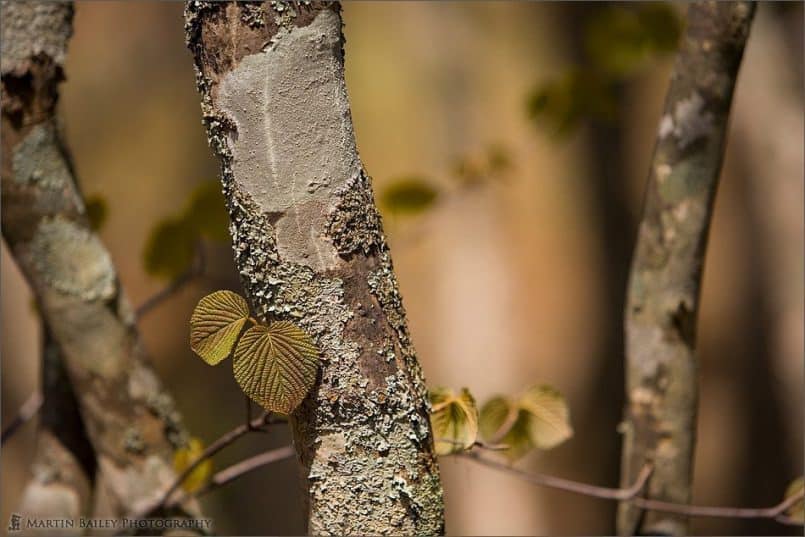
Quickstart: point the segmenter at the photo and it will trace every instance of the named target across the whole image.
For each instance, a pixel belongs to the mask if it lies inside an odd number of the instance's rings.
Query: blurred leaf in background
[[[439,191],[427,180],[419,176],[406,176],[393,180],[383,191],[381,197],[381,203],[383,207],[393,214],[417,214],[431,207],[439,197]]]
[[[218,180],[204,181],[196,187],[184,209],[179,215],[169,217],[157,223],[150,233],[143,254],[143,262],[146,272],[151,275],[168,279],[175,279],[189,268],[193,261],[199,241],[202,237],[217,242],[229,241],[228,218],[225,208],[225,203]]]
[[[617,116],[616,88],[634,77],[658,59],[676,51],[682,30],[682,21],[671,4],[660,2],[647,2],[628,5],[608,5],[592,11],[582,26],[584,34],[584,57],[580,64],[571,67],[554,79],[540,83],[527,97],[526,108],[528,117],[542,128],[546,128],[553,137],[561,138],[573,133],[583,120],[613,121]]]
[[[796,503],[786,511],[786,515],[793,519],[793,520],[801,523],[805,522],[805,500],[801,500]],[[785,493],[784,498],[789,498],[797,494],[801,494],[805,485],[805,481],[803,477],[799,477],[792,481],[789,485]]]
[[[645,67],[656,57],[675,52],[681,32],[681,21],[672,7],[668,3],[637,3],[632,6],[607,6],[587,21],[585,33],[585,52],[595,70],[610,74],[614,77],[628,77]]]
[[[90,227],[94,231],[99,231],[107,220],[108,214],[108,204],[105,198],[99,195],[92,195],[87,198],[85,204],[86,212]]]
[[[487,442],[509,446],[502,453],[512,461],[522,457],[534,448],[545,450],[558,446],[573,435],[567,403],[563,396],[555,389],[549,386],[539,385],[528,389],[520,397],[513,399],[501,396],[490,399],[483,407],[480,414],[480,433]]]
[[[176,450],[173,461],[174,469],[177,474],[180,474],[192,465],[203,453],[205,448],[203,442],[199,439],[195,437],[191,437],[186,446]],[[200,463],[196,467],[187,477],[182,483],[182,488],[188,493],[193,493],[207,483],[212,474],[213,466],[212,460],[208,458]]]

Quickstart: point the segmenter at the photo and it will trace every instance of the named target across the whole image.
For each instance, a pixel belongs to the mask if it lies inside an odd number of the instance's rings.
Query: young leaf
[[[229,291],[217,291],[202,298],[194,309],[190,322],[191,328],[190,343],[192,350],[211,365],[216,365],[229,355],[244,325],[249,317],[249,310],[245,299],[236,293]]]
[[[805,522],[805,500],[802,500],[791,506],[786,512],[786,515],[793,519],[795,521],[801,523]],[[787,488],[785,493],[784,498],[788,498],[796,494],[801,493],[805,485],[804,477],[799,477],[791,482]]]
[[[191,264],[195,250],[196,232],[182,219],[168,219],[159,223],[152,231],[147,241],[144,253],[144,263],[146,271],[152,275],[165,277],[170,279],[178,277]]]
[[[502,452],[507,458],[513,461],[520,458],[534,448],[529,431],[529,414],[502,397],[495,397],[487,402],[483,407],[480,416],[480,429],[483,437],[486,441],[497,444],[506,445],[507,449]]]
[[[173,463],[174,469],[177,474],[181,474],[184,471],[197,459],[201,456],[204,450],[204,444],[197,438],[191,437],[188,442],[187,446],[177,449],[174,454]],[[207,482],[212,473],[213,465],[212,460],[208,458],[197,465],[195,469],[189,474],[182,484],[183,489],[188,493],[192,493],[197,490]]]
[[[514,415],[510,419],[511,406],[510,402],[504,398],[499,396],[491,399],[484,404],[480,412],[479,427],[482,437],[488,442],[497,443],[507,431],[510,427],[514,420]],[[508,419],[511,423],[506,423]]]
[[[451,389],[443,388],[438,388],[429,392],[432,405],[431,422],[435,439],[435,450],[437,455],[447,455],[465,450],[470,449],[476,440],[478,433],[478,412],[474,399],[465,387],[457,396]]]
[[[426,181],[418,177],[405,177],[396,180],[383,191],[381,199],[383,205],[389,210],[393,212],[414,214],[423,211],[432,205],[438,196],[438,191],[430,184]]]
[[[569,411],[565,399],[558,391],[548,386],[535,386],[526,391],[519,402],[519,407],[529,414],[527,426],[529,435],[534,445],[540,449],[550,449],[563,442],[572,436],[573,432],[569,422]]]
[[[233,364],[234,376],[244,392],[251,398],[267,410],[287,414],[291,412],[301,403],[315,383],[318,364],[319,352],[308,334],[290,322],[278,321],[267,327],[259,325],[249,328],[242,336],[235,349]]]

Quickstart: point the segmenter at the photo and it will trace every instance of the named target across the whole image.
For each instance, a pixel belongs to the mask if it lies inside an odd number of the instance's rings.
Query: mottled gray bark
[[[72,4],[50,2],[2,2],[2,10],[2,208],[2,233],[35,295],[39,310],[60,352],[80,408],[81,416],[95,453],[98,472],[95,515],[119,516],[139,509],[160,496],[173,480],[172,451],[186,441],[186,434],[171,399],[148,364],[137,334],[132,312],[122,290],[107,250],[90,228],[85,209],[61,135],[55,112],[68,40],[72,32]]]
[[[370,183],[357,153],[344,80],[340,7],[336,4],[233,3],[189,2],[186,14],[187,39],[196,63],[204,119],[211,145],[222,163],[222,180],[230,217],[236,265],[251,306],[262,319],[290,319],[311,334],[322,351],[321,375],[312,393],[292,417],[296,448],[305,472],[309,510],[309,531],[314,534],[437,534],[443,531],[443,501],[437,462],[433,452],[426,390],[406,324],[406,320]]]
[[[755,6],[748,2],[696,2],[689,7],[685,31],[665,103],[649,177],[645,205],[631,271],[625,315],[627,405],[623,432],[622,487],[633,483],[642,466],[648,462],[655,467],[645,493],[649,498],[681,503],[690,502],[696,425],[697,385],[695,334],[706,241],[723,156],[730,107],[737,75]],[[624,502],[619,511],[618,529],[620,534],[687,534],[687,519],[677,515],[641,511]]]
[[[25,518],[63,518],[75,520],[91,515],[92,486],[95,475],[95,455],[87,437],[76,399],[58,346],[46,326],[43,329],[43,345],[41,369],[41,381],[44,400],[40,411],[35,450],[32,466],[32,475],[24,490],[19,510]],[[58,531],[47,530],[42,533],[65,535],[76,535],[81,533],[80,527]]]

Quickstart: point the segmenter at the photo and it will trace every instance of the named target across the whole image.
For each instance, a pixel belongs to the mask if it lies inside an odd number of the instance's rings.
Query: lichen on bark
[[[646,199],[632,266],[625,313],[627,408],[623,425],[622,486],[631,486],[643,466],[649,462],[654,468],[645,493],[649,498],[678,503],[690,502],[697,406],[696,325],[708,230],[723,156],[732,96],[754,9],[752,2],[706,2],[693,3],[688,9],[687,26],[675,64],[649,174]],[[619,534],[688,534],[687,519],[679,514],[643,512],[626,502],[620,506],[618,521]]]
[[[307,331],[322,351],[319,379],[311,394],[292,415],[295,444],[304,469],[309,510],[308,531],[314,534],[439,534],[444,530],[442,492],[431,436],[427,395],[410,337],[368,175],[364,172],[356,149],[343,74],[343,41],[338,4],[288,4],[277,2],[257,4],[190,2],[185,13],[188,44],[195,58],[204,121],[211,146],[221,161],[223,188],[229,210],[235,260],[247,298],[258,316],[265,320],[289,319]]]

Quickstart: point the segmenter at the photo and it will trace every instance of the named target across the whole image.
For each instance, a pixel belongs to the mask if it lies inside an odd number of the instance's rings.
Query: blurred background
[[[682,4],[444,3],[347,3],[344,7],[347,82],[361,157],[374,179],[413,336],[429,385],[468,386],[480,402],[539,383],[552,384],[568,397],[575,437],[551,451],[531,453],[518,467],[607,486],[617,486],[623,385],[622,312],[628,267],[656,130],[684,13]],[[747,49],[734,103],[728,149],[710,238],[699,332],[701,404],[693,499],[697,504],[763,506],[778,503],[788,482],[803,472],[803,142],[802,3],[760,3]],[[103,200],[107,215],[99,232],[112,254],[130,301],[137,306],[170,281],[143,257],[156,224],[180,213],[198,186],[217,178],[217,166],[205,141],[190,54],[185,50],[181,3],[78,2],[60,111],[84,193]],[[243,420],[243,395],[227,370],[208,367],[188,349],[189,316],[198,298],[215,289],[239,288],[228,243],[205,241],[206,273],[139,321],[153,363],[173,393],[190,429],[208,443]],[[463,459],[441,459],[450,534],[612,534],[615,503],[532,486]],[[203,499],[220,534],[297,534],[305,531],[298,472],[292,459],[261,469]],[[40,329],[26,285],[4,246],[2,258],[2,421],[7,423],[38,383]],[[36,426],[32,421],[2,447],[2,521],[15,509],[28,475]],[[764,521],[699,519],[692,523],[697,534],[796,534],[799,530]],[[286,430],[247,437],[215,458],[217,469],[290,440]]]

